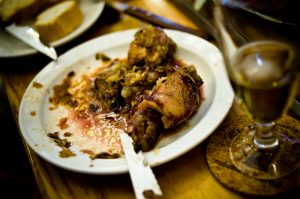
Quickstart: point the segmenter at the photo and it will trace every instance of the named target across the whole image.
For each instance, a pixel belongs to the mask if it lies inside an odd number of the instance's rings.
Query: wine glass
[[[300,135],[297,135],[293,129],[283,125],[276,125],[276,122],[286,113],[294,98],[297,90],[298,73],[297,69],[299,62],[298,48],[300,45],[295,42],[299,33],[299,26],[293,21],[285,21],[279,20],[276,15],[272,15],[272,5],[266,6],[252,0],[215,0],[214,16],[215,24],[219,34],[218,43],[223,53],[227,70],[233,86],[241,102],[241,105],[246,108],[248,115],[254,120],[253,125],[245,127],[232,141],[229,151],[231,160],[234,166],[241,172],[246,175],[259,179],[276,179],[287,175],[299,168],[300,158]],[[264,11],[264,7],[269,9]]]

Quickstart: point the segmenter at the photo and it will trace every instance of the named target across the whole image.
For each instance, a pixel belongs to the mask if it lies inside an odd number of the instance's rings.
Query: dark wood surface
[[[128,174],[116,175],[91,175],[79,174],[59,168],[47,162],[39,157],[23,142],[24,146],[40,191],[43,198],[59,199],[76,198],[83,198],[87,199],[98,198],[113,199],[120,198],[124,199],[135,198],[129,175]],[[247,197],[251,198],[256,196],[247,196],[226,187],[212,174],[207,163],[206,157],[207,141],[205,141],[187,153],[172,161],[164,164],[153,169],[163,192],[163,198],[168,198],[173,199],[178,198],[182,199],[203,198],[243,198]],[[46,57],[42,55],[35,55],[26,57],[0,60],[0,72],[8,99],[17,124],[18,113],[21,100],[26,88],[34,77],[50,60]],[[89,39],[108,33],[126,29],[137,28],[144,26],[144,22],[125,15],[121,15],[110,8],[106,8],[96,23],[85,33],[71,42],[57,49],[60,55],[69,49]],[[191,28],[202,28],[195,25],[194,23],[169,1],[165,0],[132,0],[126,2],[149,10],[157,14],[168,18]],[[218,129],[213,135],[227,128],[227,122],[233,121],[243,114],[236,101],[230,112]],[[299,119],[294,121],[299,124]]]

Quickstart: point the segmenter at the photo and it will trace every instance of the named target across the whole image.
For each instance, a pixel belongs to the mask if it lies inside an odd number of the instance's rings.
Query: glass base
[[[283,177],[290,174],[298,168],[300,164],[300,135],[297,135],[298,131],[288,126],[278,125],[277,124],[276,129],[279,135],[279,147],[275,150],[258,150],[253,143],[254,134],[255,130],[255,126],[249,126],[245,128],[232,140],[230,148],[230,157],[234,166],[240,171],[244,174],[258,179],[275,179]]]

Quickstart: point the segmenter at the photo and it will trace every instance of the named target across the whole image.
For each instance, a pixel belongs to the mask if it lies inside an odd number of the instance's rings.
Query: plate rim
[[[181,150],[176,152],[176,155],[170,156],[166,158],[169,152],[167,146],[160,148],[158,154],[153,155],[153,151],[144,153],[149,164],[153,167],[166,163],[186,153],[198,145],[211,135],[224,119],[229,111],[232,105],[234,97],[234,93],[231,86],[225,67],[222,55],[218,48],[216,46],[201,38],[184,32],[174,30],[164,29],[167,34],[172,38],[172,34],[173,34],[198,40],[202,44],[214,51],[213,55],[216,62],[214,66],[210,66],[216,80],[223,80],[226,82],[216,83],[216,89],[213,102],[210,106],[209,110],[214,109],[212,110],[218,109],[222,111],[216,115],[212,115],[211,110],[209,115],[205,114],[204,118],[211,117],[218,118],[218,122],[215,124],[209,124],[205,127],[210,129],[210,132],[197,141],[192,140],[192,145],[186,146]],[[47,73],[49,69],[52,70],[56,70],[53,69],[57,62],[52,61],[41,70],[33,79],[26,89],[20,105],[19,114],[19,124],[22,136],[23,136],[26,142],[34,152],[47,161],[62,168],[80,173],[93,174],[119,174],[129,172],[124,158],[117,160],[123,164],[109,169],[99,168],[95,167],[90,167],[87,169],[83,169],[67,166],[63,162],[65,161],[58,162],[51,159],[36,149],[29,139],[24,131],[26,130],[22,116],[24,116],[24,98],[31,88],[32,83],[40,76],[44,73]],[[115,37],[123,34],[128,35],[132,35],[139,29],[130,29],[106,34],[87,41],[71,49],[60,56],[59,56],[58,60],[62,60],[66,57],[70,56],[73,53],[85,47],[87,47],[93,44],[111,37]],[[191,142],[191,137],[185,135],[179,139],[184,139]],[[181,143],[177,142],[172,144],[173,146]],[[175,41],[179,47],[181,45]],[[225,89],[229,93],[224,93]],[[60,67],[61,71],[64,67]],[[96,52],[92,52],[91,54]]]

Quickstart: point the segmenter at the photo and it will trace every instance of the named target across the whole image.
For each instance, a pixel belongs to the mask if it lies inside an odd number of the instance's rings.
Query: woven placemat
[[[210,170],[214,177],[219,181],[226,187],[228,188],[244,194],[254,195],[267,196],[283,193],[295,189],[300,183],[300,172],[296,172],[286,177],[274,180],[261,180],[252,178],[242,174],[237,170],[231,162],[229,154],[229,148],[231,140],[240,132],[239,129],[251,124],[251,122],[246,115],[240,115],[238,116],[229,116],[209,139],[207,145],[207,162]],[[280,125],[290,129],[296,132],[296,133],[300,133],[300,127],[299,122],[289,116],[285,116],[277,123]]]

